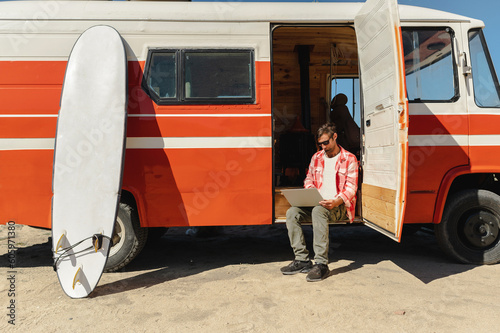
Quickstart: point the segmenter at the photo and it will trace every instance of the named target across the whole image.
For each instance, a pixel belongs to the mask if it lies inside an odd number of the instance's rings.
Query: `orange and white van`
[[[447,253],[464,263],[497,263],[500,259],[500,186],[496,175],[500,170],[500,97],[498,81],[484,40],[481,21],[445,12],[410,6],[398,6],[395,0],[369,0],[365,3],[246,3],[22,1],[0,2],[0,222],[50,228],[52,167],[57,116],[68,55],[81,32],[95,25],[110,25],[120,33],[127,47],[129,84],[127,145],[121,202],[108,269],[118,269],[128,263],[143,248],[148,228],[182,226],[263,225],[283,221],[286,205],[278,189],[288,186],[299,186],[314,149],[314,132],[331,118],[332,80],[351,79],[361,93],[360,146],[355,149],[360,158],[360,180],[356,221],[372,227],[399,241],[403,225],[435,224],[438,240]],[[101,145],[99,133],[89,132],[87,145]],[[74,164],[83,156],[75,149]]]

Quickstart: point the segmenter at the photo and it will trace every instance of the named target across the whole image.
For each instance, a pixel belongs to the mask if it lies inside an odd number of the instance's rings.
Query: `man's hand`
[[[320,205],[329,210],[330,210],[344,203],[342,198],[340,197],[339,197],[335,199],[323,200],[319,202]]]

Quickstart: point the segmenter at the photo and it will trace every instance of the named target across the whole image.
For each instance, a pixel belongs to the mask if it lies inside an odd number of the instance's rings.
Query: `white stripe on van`
[[[421,146],[468,146],[468,141],[469,135],[409,135],[408,139],[408,143],[410,147]]]
[[[127,149],[180,149],[199,148],[203,149],[214,148],[272,148],[272,137],[268,136],[262,137],[133,137],[127,138]],[[52,150],[54,147],[55,138],[24,138],[8,139],[2,138],[0,141],[0,151],[23,150]]]
[[[127,149],[161,149],[204,148],[272,148],[272,139],[269,135],[264,137],[181,137],[170,138],[162,137],[139,137],[127,138]]]
[[[474,135],[470,136],[470,143],[469,141],[470,146],[496,146],[500,145],[500,135]]]
[[[127,138],[127,149],[155,149],[210,148],[272,148],[272,138],[269,136],[257,137],[131,137]],[[500,135],[475,135],[471,136],[463,135],[410,135],[408,141],[410,147],[429,146],[468,146],[470,140],[470,146],[500,146]],[[0,138],[0,151],[15,150],[49,150],[54,148],[54,138],[20,138],[12,139]]]
[[[55,140],[54,138],[26,138],[6,139],[2,138],[0,141],[0,151],[13,150],[50,150],[54,148],[54,144]]]
[[[408,141],[410,146],[414,147],[417,146],[486,146],[500,146],[500,135],[432,135],[410,135]]]

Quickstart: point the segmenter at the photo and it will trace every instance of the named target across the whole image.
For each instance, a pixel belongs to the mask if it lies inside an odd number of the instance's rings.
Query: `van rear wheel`
[[[450,197],[446,205],[441,223],[436,226],[436,235],[438,242],[443,250],[449,255],[462,263],[475,264],[494,264],[500,262],[500,196],[490,191],[473,189],[460,192]]]
[[[112,237],[111,239],[112,245],[110,249],[107,262],[105,268],[105,272],[114,272],[124,267],[134,259],[140,252],[143,248],[146,242],[148,232],[147,228],[141,228],[139,218],[137,212],[132,206],[124,203],[120,203]]]

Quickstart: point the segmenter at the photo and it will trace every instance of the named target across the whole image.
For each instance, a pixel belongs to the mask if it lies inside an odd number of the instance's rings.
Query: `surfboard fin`
[[[77,271],[76,272],[74,277],[73,280],[72,288],[75,289],[75,285],[80,282],[81,273],[82,274],[83,274],[82,270],[82,266],[79,266]]]
[[[102,248],[103,242],[103,235],[101,234],[94,234],[92,237],[92,243],[94,247],[95,252]]]
[[[63,248],[63,244],[66,240],[66,230],[63,230],[63,232],[60,237],[58,241],[54,250],[54,253],[57,254],[58,250],[61,248]]]

